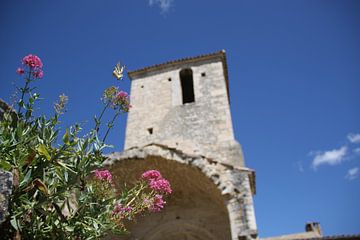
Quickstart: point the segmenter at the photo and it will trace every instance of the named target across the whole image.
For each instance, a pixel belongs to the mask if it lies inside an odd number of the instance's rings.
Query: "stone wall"
[[[217,239],[222,240],[255,239],[257,234],[254,209],[252,199],[254,189],[254,172],[246,168],[237,168],[197,155],[188,155],[181,151],[156,144],[151,144],[140,148],[134,147],[123,152],[109,155],[106,165],[116,177],[117,186],[120,190],[125,181],[129,183],[134,182],[140,177],[142,172],[151,169],[158,169],[165,178],[169,179],[173,189],[173,193],[169,198],[164,211],[139,218],[136,225],[130,225],[131,235],[123,238],[128,240],[139,239],[165,240],[170,239]]]
[[[13,182],[13,176],[11,172],[5,171],[2,169],[0,169],[0,224],[4,222],[9,213],[8,210],[8,205],[10,196],[12,192]],[[0,98],[0,122],[3,118],[5,112],[9,112],[13,118],[16,118],[16,114],[10,106],[4,101]]]
[[[4,222],[9,214],[8,210],[8,206],[11,193],[12,193],[13,181],[13,177],[12,173],[0,169],[0,224]]]
[[[166,67],[167,68],[153,71],[132,78],[131,93],[131,103],[133,107],[129,113],[127,123],[125,145],[125,150],[135,146],[143,146],[152,142],[159,143],[176,148],[188,153],[203,155],[234,166],[244,166],[244,162],[240,144],[234,138],[226,83],[224,75],[223,61],[217,57],[205,61]],[[193,72],[195,102],[182,104],[182,93],[179,72],[185,68],[191,68]]]

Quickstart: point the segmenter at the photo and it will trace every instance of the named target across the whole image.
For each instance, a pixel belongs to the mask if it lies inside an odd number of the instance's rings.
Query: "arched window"
[[[181,83],[182,93],[183,104],[188,103],[194,102],[195,100],[194,94],[193,79],[193,73],[191,69],[187,68],[180,71],[180,79]]]

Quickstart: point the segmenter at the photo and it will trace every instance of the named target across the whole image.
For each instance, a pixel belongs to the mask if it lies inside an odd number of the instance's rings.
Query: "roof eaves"
[[[224,75],[228,96],[229,103],[230,103],[229,88],[228,72],[228,68],[226,58],[225,50],[221,50],[213,53],[201,55],[193,57],[188,57],[176,60],[169,61],[164,63],[153,65],[128,72],[128,75],[131,80],[137,77],[147,73],[162,70],[171,67],[187,64],[203,61],[219,58],[222,61],[223,65]]]

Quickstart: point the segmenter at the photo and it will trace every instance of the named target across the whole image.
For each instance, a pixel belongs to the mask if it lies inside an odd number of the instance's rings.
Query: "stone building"
[[[143,171],[150,169],[158,169],[171,183],[174,191],[168,201],[166,208],[160,213],[141,217],[130,229],[132,235],[127,239],[147,239],[151,240],[190,239],[216,240],[221,239],[257,239],[257,229],[252,197],[255,193],[255,171],[246,168],[240,144],[234,138],[230,109],[229,84],[225,51],[221,51],[216,53],[164,63],[129,72],[131,83],[132,108],[128,115],[124,152],[110,154],[107,164],[114,174],[128,181],[135,181]]]
[[[110,154],[106,164],[114,174],[127,182],[135,182],[145,170],[158,169],[165,178],[169,179],[174,191],[170,197],[164,210],[160,212],[141,217],[130,228],[131,235],[123,238],[129,240],[224,240],[259,239],[258,235],[252,198],[256,191],[255,182],[255,171],[246,167],[240,144],[234,138],[230,109],[229,82],[225,50],[215,53],[172,61],[129,72],[128,74],[131,80],[131,103],[133,107],[129,113],[126,127],[125,148],[123,152]],[[266,238],[262,240],[360,240],[360,235],[322,236],[320,223],[306,223],[304,232]]]

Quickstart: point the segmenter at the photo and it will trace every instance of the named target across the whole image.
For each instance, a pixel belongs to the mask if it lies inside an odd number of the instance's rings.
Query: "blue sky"
[[[58,95],[65,93],[70,99],[67,113],[62,120],[65,127],[77,122],[82,123],[85,129],[92,127],[92,116],[101,110],[100,97],[104,88],[117,83],[111,76],[113,65],[120,59],[131,70],[179,58],[213,52],[226,49],[229,71],[231,106],[235,135],[243,147],[247,166],[256,170],[257,178],[257,194],[254,199],[259,235],[263,237],[303,231],[306,221],[319,221],[326,235],[360,233],[360,131],[360,13],[360,2],[344,0],[334,1],[279,1],[214,1],[166,0],[48,1],[42,0],[34,1],[2,0],[0,4],[0,97],[8,101],[14,90],[14,84],[22,83],[15,71],[24,55],[31,53],[39,55],[44,63],[44,77],[37,85],[44,100],[39,106],[41,112],[49,114]],[[125,115],[108,138],[115,147],[115,151],[123,150]],[[118,85],[128,91],[130,83],[127,79]]]

